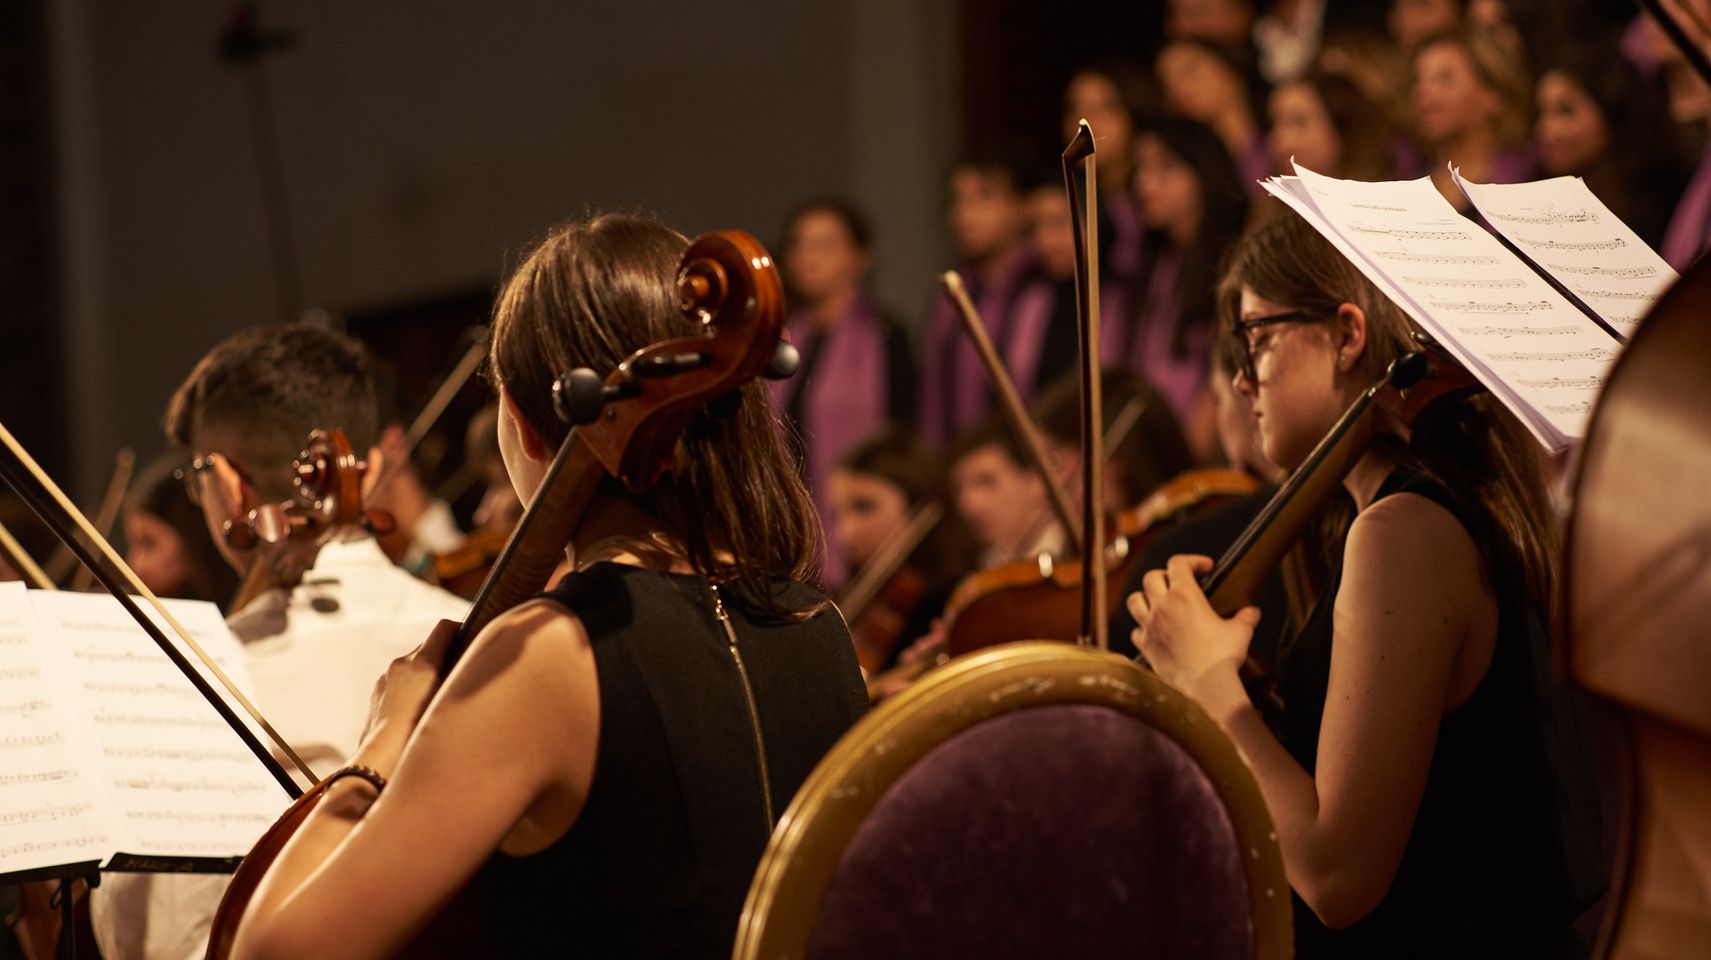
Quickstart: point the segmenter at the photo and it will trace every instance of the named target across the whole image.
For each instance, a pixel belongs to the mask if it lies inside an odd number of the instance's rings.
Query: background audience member
[[[1265,137],[1258,105],[1264,101],[1258,94],[1259,81],[1221,48],[1201,40],[1178,40],[1165,47],[1158,56],[1157,71],[1169,112],[1205,125],[1215,132],[1234,161],[1250,194],[1258,195],[1259,189],[1253,182],[1269,173]]]
[[[958,261],[958,270],[991,336],[1000,343],[1008,335],[1015,300],[1036,263],[1030,241],[1029,194],[1033,185],[1017,148],[1013,153],[994,150],[971,153],[950,170],[947,222]],[[990,412],[991,394],[988,374],[961,327],[955,306],[937,290],[926,335],[921,386],[920,433],[937,448]]]
[[[1333,177],[1371,181],[1394,179],[1396,136],[1383,110],[1361,92],[1358,86],[1346,77],[1315,70],[1301,79],[1276,88],[1270,98],[1270,144],[1272,168],[1277,173],[1293,174],[1291,159],[1306,168]]]
[[[1578,45],[1559,52],[1542,73],[1537,84],[1538,117],[1535,128],[1542,173],[1552,176],[1569,175],[1582,176],[1593,193],[1652,246],[1658,246],[1685,177],[1685,161],[1656,91],[1648,90],[1635,69],[1611,48]]]
[[[1132,174],[1132,138],[1136,125],[1159,112],[1159,94],[1147,71],[1128,61],[1101,60],[1081,68],[1066,85],[1062,126],[1065,143],[1074,135],[1080,120],[1087,120],[1096,137],[1098,177],[1106,185],[1128,183]],[[1122,190],[1100,190],[1101,212],[1099,231],[1103,249],[1102,268],[1116,279],[1131,276],[1137,265],[1141,229],[1139,214],[1132,197]]]
[[[858,440],[893,422],[914,422],[915,368],[906,332],[882,312],[864,287],[872,266],[869,231],[864,217],[850,203],[825,197],[804,203],[787,219],[779,255],[791,307],[787,331],[802,356],[796,376],[771,382],[775,401],[795,427],[801,440],[807,476],[822,518],[830,517],[825,482],[836,463]],[[844,572],[837,544],[828,544],[827,583],[842,583]]]
[[[1210,459],[1215,442],[1211,408],[1205,392],[1206,366],[1212,339],[1215,289],[1220,261],[1242,230],[1248,213],[1247,198],[1233,164],[1219,139],[1206,126],[1186,120],[1163,120],[1149,127],[1137,138],[1135,191],[1146,223],[1143,272],[1136,287],[1136,307],[1125,353],[1130,367],[1144,375],[1162,393],[1183,425],[1196,458]]]
[[[1415,113],[1415,132],[1424,151],[1423,168],[1409,174],[1428,173],[1441,193],[1458,209],[1465,210],[1470,204],[1450,177],[1449,164],[1457,166],[1467,180],[1484,183],[1515,183],[1531,178],[1536,165],[1526,138],[1529,132],[1531,87],[1524,66],[1495,40],[1481,33],[1461,31],[1430,35],[1416,47],[1412,60],[1412,102]]]

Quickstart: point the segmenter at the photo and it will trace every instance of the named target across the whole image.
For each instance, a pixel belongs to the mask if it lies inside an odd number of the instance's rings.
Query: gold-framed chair
[[[1000,645],[953,661],[875,709],[840,740],[806,781],[776,828],[747,896],[733,955],[738,960],[791,957],[1026,956],[1102,955],[1282,958],[1293,955],[1291,900],[1276,835],[1253,776],[1234,745],[1199,707],[1155,676],[1124,658],[1049,641]]]

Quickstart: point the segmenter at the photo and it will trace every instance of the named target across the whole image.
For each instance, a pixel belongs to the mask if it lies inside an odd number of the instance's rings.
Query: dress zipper
[[[764,810],[769,832],[775,824],[770,786],[770,779],[757,702],[738,644],[738,639],[716,584],[712,589],[715,614],[727,637],[729,649],[739,675],[747,702],[752,728],[754,743],[760,776]]]

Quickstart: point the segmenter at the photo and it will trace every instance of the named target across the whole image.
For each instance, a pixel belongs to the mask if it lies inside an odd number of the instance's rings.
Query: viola
[[[603,478],[613,476],[637,493],[650,487],[669,469],[682,429],[698,411],[764,373],[788,376],[794,369],[794,350],[780,340],[784,315],[783,286],[768,252],[746,232],[731,231],[701,236],[685,253],[678,275],[679,308],[700,327],[696,335],[662,341],[635,352],[605,378],[590,370],[569,370],[555,385],[555,407],[572,426],[449,647],[443,669],[448,672],[476,634],[501,613],[539,594],[564,557],[564,551]],[[325,782],[304,794],[257,843],[236,872],[213,919],[208,957],[229,956],[241,918],[269,866],[326,793]],[[477,908],[469,898],[457,898],[440,917],[458,930],[482,930]],[[458,948],[424,933],[410,949],[437,952]]]

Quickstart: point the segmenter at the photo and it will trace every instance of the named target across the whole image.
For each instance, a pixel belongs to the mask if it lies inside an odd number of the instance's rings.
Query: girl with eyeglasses
[[[1129,597],[1137,644],[1158,672],[1203,705],[1248,757],[1273,815],[1295,897],[1298,956],[1562,956],[1569,947],[1575,902],[1556,799],[1562,768],[1553,766],[1539,711],[1544,700],[1541,617],[1549,608],[1557,554],[1537,445],[1491,395],[1480,393],[1412,430],[1386,424],[1286,566],[1291,614],[1276,666],[1287,715],[1275,734],[1250,702],[1237,674],[1259,616],[1255,607],[1222,619],[1209,606],[1195,579],[1212,565],[1207,558],[1176,556]],[[1250,399],[1264,456],[1284,469],[1296,469],[1354,399],[1411,345],[1408,319],[1305,222],[1289,213],[1257,226],[1235,249],[1220,289],[1221,314],[1237,348],[1236,390]]]

